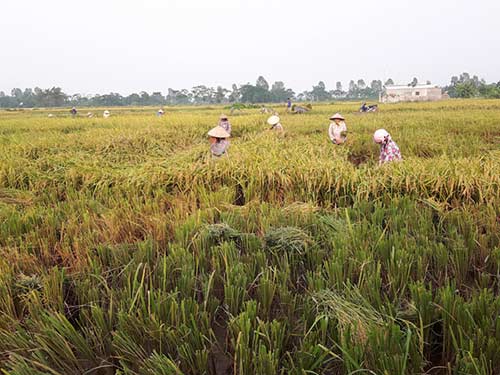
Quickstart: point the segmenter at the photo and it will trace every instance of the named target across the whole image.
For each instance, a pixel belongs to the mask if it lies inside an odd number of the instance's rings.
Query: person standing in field
[[[163,109],[159,109],[157,112],[157,116],[160,117],[164,115],[164,111]]]
[[[271,125],[270,131],[271,130],[273,130],[279,132],[283,132],[284,130],[282,125],[281,125],[279,116],[275,115],[274,115],[270,117],[269,117],[267,121],[268,124]]]
[[[386,163],[394,161],[398,161],[402,160],[402,158],[400,150],[396,143],[392,139],[389,133],[384,129],[378,129],[373,136],[375,143],[379,144],[381,148],[380,147],[379,165]]]
[[[70,112],[72,116],[72,117],[76,117],[77,113],[77,111],[76,107],[72,107],[71,111]]]
[[[331,121],[328,132],[329,137],[333,143],[339,145],[345,143],[347,136],[347,127],[345,122],[345,118],[339,113],[337,113],[329,118],[332,122]]]
[[[106,109],[103,113],[103,117],[105,118],[109,118],[110,116],[110,112],[107,110]]]
[[[219,126],[225,130],[228,134],[231,134],[232,128],[227,116],[223,114],[220,117],[218,125]]]
[[[227,131],[220,126],[216,126],[215,128],[211,129],[208,133],[210,144],[210,150],[213,158],[217,158],[227,154],[227,150],[229,146],[229,142],[228,139],[230,135]]]
[[[286,103],[287,112],[291,112],[292,110],[292,103],[290,98],[287,98],[287,105]]]

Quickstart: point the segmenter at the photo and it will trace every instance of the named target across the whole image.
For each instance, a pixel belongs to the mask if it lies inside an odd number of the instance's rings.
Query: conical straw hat
[[[345,119],[340,113],[338,113],[334,114],[334,115],[330,117],[330,120],[338,119],[342,120],[346,120]]]
[[[210,137],[221,138],[229,138],[230,136],[230,134],[224,129],[220,126],[216,126],[208,132],[208,134]]]
[[[269,117],[267,121],[268,124],[273,126],[279,123],[280,122],[280,118],[278,116],[274,115],[270,117]]]

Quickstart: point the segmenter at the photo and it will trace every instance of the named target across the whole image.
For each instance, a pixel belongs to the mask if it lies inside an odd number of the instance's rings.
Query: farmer
[[[72,116],[72,117],[76,117],[77,113],[77,111],[76,107],[72,107],[71,111],[70,112]]]
[[[378,129],[373,136],[374,141],[381,146],[380,152],[379,163],[380,165],[386,163],[393,161],[397,161],[402,160],[402,158],[400,150],[396,143],[393,141],[389,133],[384,129]]]
[[[223,114],[220,117],[219,121],[218,126],[222,127],[228,134],[232,134],[231,133],[232,128],[227,116]]]
[[[164,115],[164,113],[163,109],[159,109],[157,112],[157,116],[160,117]]]
[[[220,126],[216,126],[215,128],[211,129],[208,133],[210,144],[210,150],[213,157],[220,157],[226,154],[227,156],[227,150],[229,146],[229,141],[226,139],[230,137],[230,134]]]
[[[287,108],[287,112],[291,112],[292,103],[290,98],[287,98],[287,102],[286,106]]]
[[[103,113],[103,117],[106,118],[110,117],[110,112],[107,110],[106,109]]]
[[[275,115],[268,117],[267,123],[272,126],[271,127],[270,130],[274,130],[279,132],[283,132],[284,129],[283,128],[280,122],[280,120],[279,116]]]
[[[347,128],[345,122],[345,118],[339,113],[337,113],[329,118],[332,122],[331,121],[328,132],[330,138],[333,143],[339,145],[345,142],[346,138]]]

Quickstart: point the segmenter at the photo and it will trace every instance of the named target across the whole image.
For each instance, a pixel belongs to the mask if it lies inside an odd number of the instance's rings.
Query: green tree
[[[310,93],[311,99],[314,101],[323,101],[331,99],[331,97],[330,93],[326,90],[326,86],[324,82],[320,81],[316,86],[313,86],[312,90]]]
[[[228,100],[230,103],[234,103],[239,101],[241,97],[241,94],[239,89],[237,85],[235,84],[232,85],[232,90],[228,98]]]
[[[271,97],[271,101],[276,102],[284,102],[288,99],[286,98],[290,98],[294,97],[295,93],[290,89],[286,89],[285,84],[281,81],[276,81],[272,86],[271,90],[270,91]]]
[[[263,76],[259,76],[256,82],[256,87],[261,88],[267,91],[269,90],[269,85],[268,83]]]
[[[373,92],[374,93],[378,95],[382,90],[382,81],[380,80],[372,80],[370,87]]]
[[[354,81],[355,80],[351,80],[349,83],[349,87],[347,96],[350,98],[358,98],[359,96],[359,89],[357,85]]]
[[[219,104],[224,102],[226,98],[226,96],[229,92],[230,91],[226,89],[221,86],[218,86],[216,92],[215,90],[214,97],[215,103],[217,103]]]
[[[468,98],[475,97],[478,93],[478,91],[473,82],[469,81],[468,82],[460,83],[455,86],[455,92],[457,97],[462,98]]]
[[[261,103],[270,102],[271,96],[270,92],[263,86],[256,86],[249,84],[244,85],[240,87],[241,101],[245,103]]]

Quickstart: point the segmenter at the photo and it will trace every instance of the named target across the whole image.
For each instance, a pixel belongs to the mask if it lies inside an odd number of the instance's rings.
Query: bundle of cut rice
[[[310,236],[300,228],[292,227],[280,227],[278,228],[274,228],[268,231],[265,236],[264,239],[266,249],[276,254],[289,253],[293,253],[304,254],[305,252],[312,242]]]

